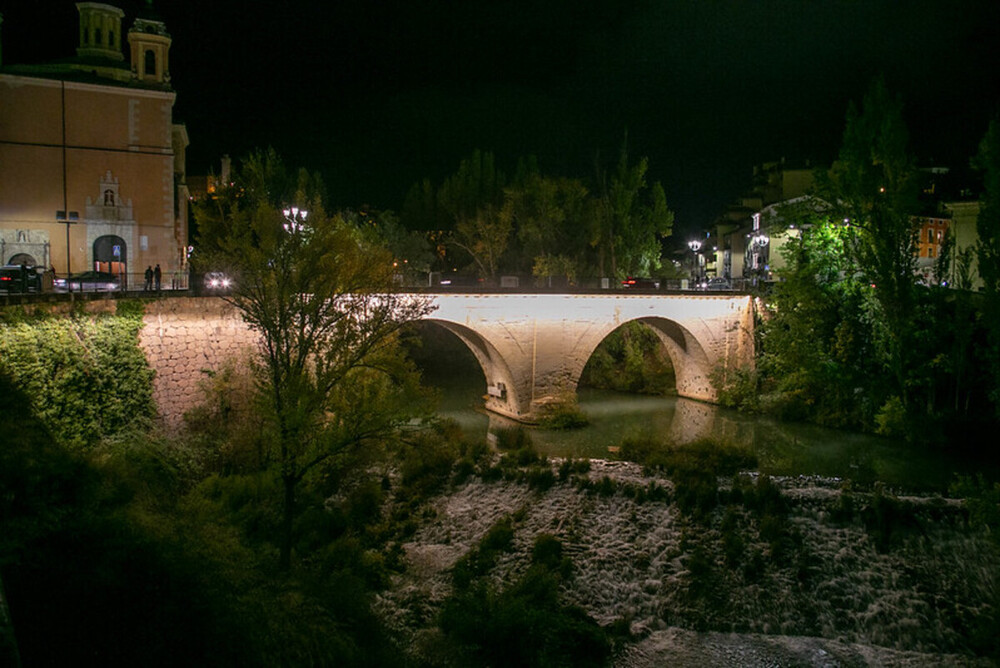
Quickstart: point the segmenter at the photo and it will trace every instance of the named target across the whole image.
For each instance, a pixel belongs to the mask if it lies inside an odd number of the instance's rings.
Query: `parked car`
[[[20,265],[4,265],[0,270],[0,293],[7,294],[34,292],[42,292],[42,278],[39,267]]]
[[[660,283],[657,279],[650,278],[629,277],[622,281],[622,288],[649,289],[660,289]]]
[[[732,290],[732,285],[729,279],[722,277],[712,277],[703,282],[700,286],[702,289],[709,290]]]
[[[78,291],[82,292],[105,291],[116,291],[120,289],[120,281],[119,276],[108,272],[88,271],[71,275],[68,279],[64,278],[57,278],[54,282],[54,288],[58,291]]]

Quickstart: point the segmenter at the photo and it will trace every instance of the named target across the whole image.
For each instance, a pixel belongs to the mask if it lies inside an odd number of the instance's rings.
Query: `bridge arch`
[[[424,322],[440,326],[453,334],[469,349],[480,365],[486,380],[486,407],[499,413],[519,417],[530,412],[530,397],[524,397],[524,382],[519,383],[500,351],[480,332],[460,323],[432,317],[423,319]]]
[[[656,335],[668,356],[674,369],[677,392],[681,396],[711,402],[715,397],[710,377],[713,364],[705,350],[697,338],[690,330],[674,320],[660,316],[641,316],[615,323],[609,328],[599,328],[581,346],[582,363],[578,370],[574,369],[572,384],[574,391],[578,385],[584,369],[601,343],[617,330],[630,322],[637,322],[647,327]]]
[[[711,402],[718,398],[710,376],[717,365],[736,366],[753,363],[752,302],[748,296],[698,295],[649,295],[610,293],[587,294],[502,294],[438,294],[433,296],[434,311],[426,319],[435,320],[460,337],[478,359],[487,378],[486,409],[526,422],[537,418],[547,404],[574,394],[586,363],[601,342],[618,326],[633,320],[649,325],[663,344],[675,369],[678,396]]]

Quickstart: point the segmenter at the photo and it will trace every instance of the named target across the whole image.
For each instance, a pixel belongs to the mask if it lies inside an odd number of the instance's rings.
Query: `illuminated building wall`
[[[165,278],[182,269],[187,241],[187,197],[183,154],[188,143],[185,126],[173,123],[174,92],[171,87],[166,58],[170,40],[161,21],[139,18],[127,37],[133,57],[139,54],[140,65],[128,65],[121,53],[121,10],[101,3],[77,3],[81,22],[77,56],[55,64],[3,66],[0,78],[0,262],[30,258],[65,274],[68,262],[73,273],[98,268],[120,274],[133,284],[146,267],[160,264]]]

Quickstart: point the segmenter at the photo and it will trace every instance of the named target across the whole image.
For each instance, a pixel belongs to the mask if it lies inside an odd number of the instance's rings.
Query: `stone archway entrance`
[[[10,258],[6,264],[13,265],[23,265],[33,267],[37,265],[37,261],[32,255],[25,253],[17,253]]]
[[[125,240],[116,235],[106,235],[97,238],[94,242],[93,247],[94,270],[109,273],[119,277],[120,284],[122,289],[127,288],[127,248]]]

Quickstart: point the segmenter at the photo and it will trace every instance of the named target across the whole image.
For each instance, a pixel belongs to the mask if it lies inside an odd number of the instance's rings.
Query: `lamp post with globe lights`
[[[704,244],[700,241],[695,239],[688,242],[688,246],[692,251],[693,255],[692,262],[692,278],[696,288],[700,282],[701,274],[701,256],[699,252]]]
[[[767,264],[766,259],[765,250],[770,240],[768,235],[760,231],[758,231],[750,237],[751,264],[752,278],[753,285],[756,286],[765,273]]]
[[[283,225],[284,230],[291,234],[296,234],[306,229],[306,220],[308,215],[308,211],[300,209],[297,207],[291,207],[282,210],[286,221]]]

